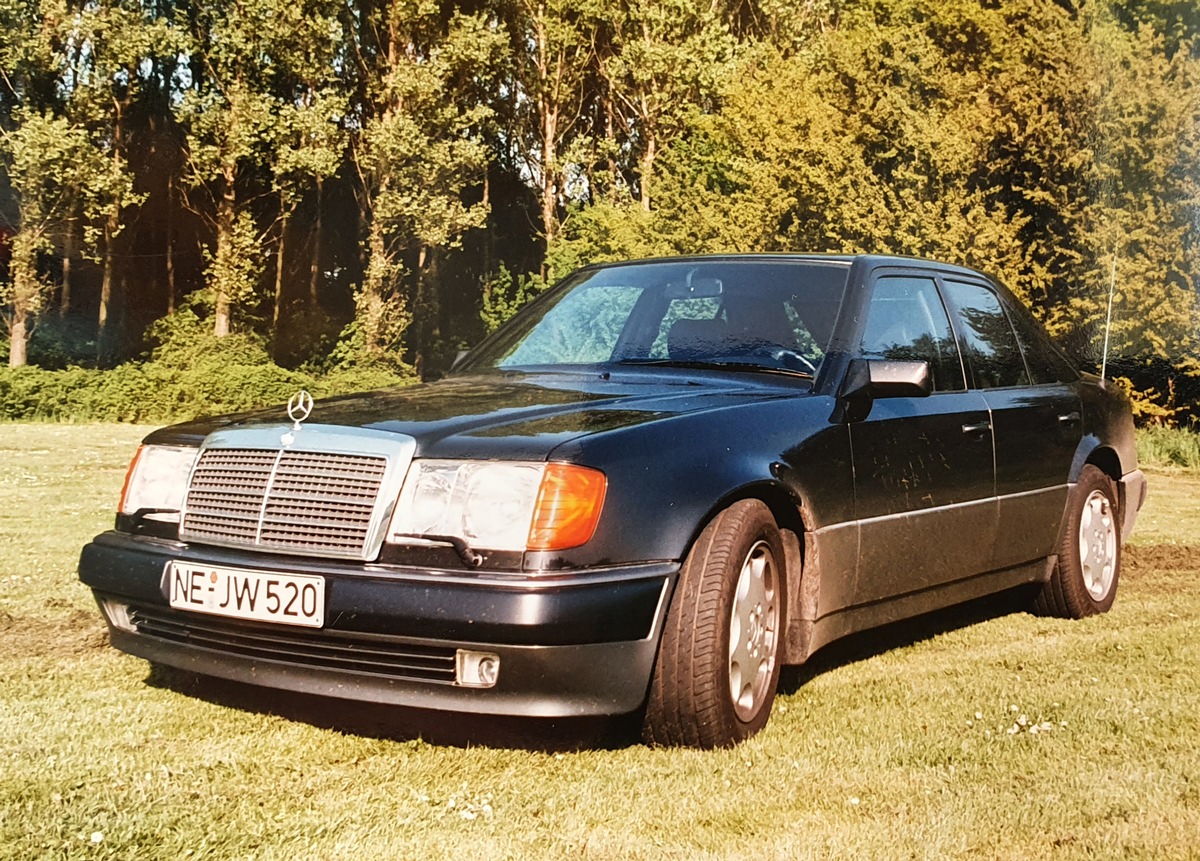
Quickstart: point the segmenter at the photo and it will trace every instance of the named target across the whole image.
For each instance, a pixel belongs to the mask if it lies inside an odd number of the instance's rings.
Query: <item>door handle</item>
[[[962,432],[967,435],[981,435],[992,430],[992,425],[990,421],[983,421],[985,422],[962,424]]]
[[[1060,415],[1057,417],[1060,424],[1067,425],[1078,424],[1082,417],[1078,411],[1073,411],[1069,413]]]

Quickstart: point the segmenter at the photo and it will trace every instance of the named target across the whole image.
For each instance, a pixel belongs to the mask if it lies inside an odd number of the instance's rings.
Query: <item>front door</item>
[[[872,287],[858,354],[868,359],[923,360],[929,363],[934,391],[929,397],[879,399],[865,420],[849,424],[855,480],[855,511],[862,539],[854,604],[862,605],[928,590],[988,570],[997,526],[992,421],[988,404],[981,393],[967,390],[959,351],[933,277],[899,272],[878,277]]]

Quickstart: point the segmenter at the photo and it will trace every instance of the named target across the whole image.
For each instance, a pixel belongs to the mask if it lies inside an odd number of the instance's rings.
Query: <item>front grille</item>
[[[388,466],[388,457],[307,450],[235,448],[205,448],[194,468],[186,499],[181,535],[184,540],[255,548],[270,551],[345,558],[364,558],[373,555],[372,538],[379,530],[375,520],[377,504]]]
[[[130,620],[140,634],[162,640],[191,645],[242,657],[282,663],[318,667],[413,681],[455,683],[455,652],[452,648],[415,646],[387,636],[325,631],[308,631],[266,624],[227,620],[200,614],[185,613],[164,608],[134,606],[129,609]]]

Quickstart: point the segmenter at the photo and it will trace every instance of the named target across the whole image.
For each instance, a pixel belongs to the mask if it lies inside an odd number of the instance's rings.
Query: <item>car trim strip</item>
[[[868,525],[885,521],[944,511],[960,509],[981,505],[991,505],[1005,501],[1057,492],[1071,486],[1065,482],[1030,491],[1023,491],[1009,494],[995,495],[978,499],[887,514],[829,524],[818,528],[810,533],[819,536],[852,526]]]

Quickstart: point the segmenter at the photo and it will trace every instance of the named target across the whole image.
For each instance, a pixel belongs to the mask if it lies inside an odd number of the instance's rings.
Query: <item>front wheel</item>
[[[1049,581],[1044,586],[1036,601],[1036,608],[1041,614],[1069,618],[1080,618],[1109,611],[1115,598],[1120,569],[1121,545],[1118,497],[1114,482],[1101,470],[1089,464],[1084,466],[1069,499],[1057,563]]]
[[[786,611],[782,544],[775,521],[766,505],[757,500],[743,500],[723,511],[705,527],[685,561],[666,620],[642,729],[644,739],[651,744],[710,748],[734,745],[762,729],[769,717],[780,673],[779,657]]]

